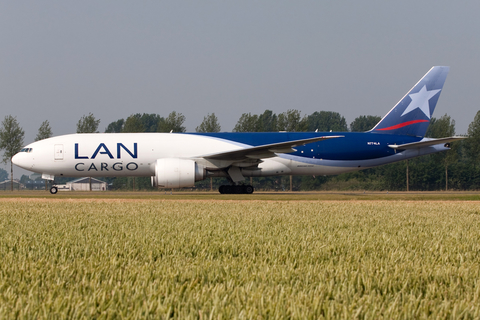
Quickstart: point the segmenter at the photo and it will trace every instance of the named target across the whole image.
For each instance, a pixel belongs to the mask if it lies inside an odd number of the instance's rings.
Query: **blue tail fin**
[[[435,66],[429,70],[425,76],[396,104],[370,132],[384,133],[402,135],[406,135],[424,137],[429,124],[431,116],[433,113],[448,73],[450,67],[440,66]]]

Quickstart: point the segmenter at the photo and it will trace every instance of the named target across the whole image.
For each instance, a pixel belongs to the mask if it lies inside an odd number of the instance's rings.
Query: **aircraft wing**
[[[464,139],[467,137],[445,137],[447,138],[433,139],[423,139],[422,141],[410,143],[399,145],[387,145],[391,148],[396,149],[400,149],[404,150],[409,149],[413,149],[431,146],[440,144],[444,144],[455,141]]]
[[[238,161],[250,159],[261,159],[265,158],[274,157],[276,153],[289,153],[297,151],[294,148],[294,147],[303,145],[328,139],[340,138],[345,136],[320,136],[322,137],[317,137],[305,139],[295,140],[284,142],[269,144],[241,149],[237,150],[218,153],[205,155],[202,156],[203,158],[213,160],[229,160]]]

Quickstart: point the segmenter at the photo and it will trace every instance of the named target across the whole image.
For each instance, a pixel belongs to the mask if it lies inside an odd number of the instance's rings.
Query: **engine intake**
[[[155,171],[155,176],[151,177],[152,186],[157,187],[174,188],[189,187],[193,186],[196,181],[203,180],[205,177],[205,169],[197,164],[195,161],[189,159],[169,158],[164,158],[156,160]]]

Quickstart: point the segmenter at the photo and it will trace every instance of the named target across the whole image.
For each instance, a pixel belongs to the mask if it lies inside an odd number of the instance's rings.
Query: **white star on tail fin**
[[[412,100],[401,116],[402,116],[418,108],[430,119],[431,117],[430,111],[429,100],[439,92],[441,91],[441,89],[435,90],[429,90],[431,91],[426,90],[425,84],[420,91],[409,95]]]

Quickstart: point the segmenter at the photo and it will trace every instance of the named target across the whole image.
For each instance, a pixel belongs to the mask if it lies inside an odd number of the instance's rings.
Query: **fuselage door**
[[[64,149],[62,144],[56,144],[54,147],[55,152],[54,157],[55,160],[63,160],[64,158]]]

